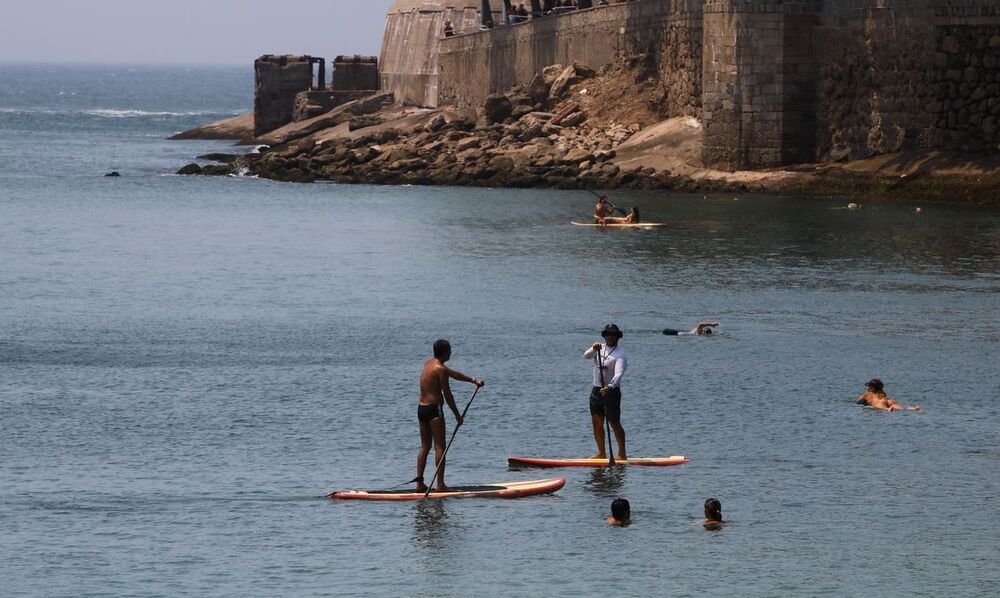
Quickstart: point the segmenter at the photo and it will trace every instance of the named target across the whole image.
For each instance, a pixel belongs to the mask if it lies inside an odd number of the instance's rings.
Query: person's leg
[[[620,421],[616,422],[610,422],[611,427],[616,439],[618,445],[619,451],[615,459],[622,460],[627,460],[626,439],[626,434]]]
[[[594,437],[598,448],[598,453],[590,458],[597,459],[606,459],[605,442],[606,441],[604,427],[604,417],[596,414],[592,414],[592,421]]]
[[[440,492],[449,490],[444,482],[445,468],[445,461],[444,457],[445,447],[445,421],[443,417],[438,417],[430,422],[430,426],[432,433],[435,451],[435,463],[438,473],[435,484],[435,489]]]
[[[432,441],[431,428],[427,422],[420,421],[419,425],[420,427],[421,447],[418,453],[417,462],[417,478],[418,480],[416,488],[418,492],[425,492],[427,488],[423,478],[424,478],[427,456],[428,456]]]

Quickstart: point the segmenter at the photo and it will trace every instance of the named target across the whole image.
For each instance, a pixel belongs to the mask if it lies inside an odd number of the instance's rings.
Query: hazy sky
[[[183,63],[249,64],[260,54],[310,54],[331,58],[339,54],[378,54],[384,25],[384,15],[393,0],[0,0],[0,62]]]

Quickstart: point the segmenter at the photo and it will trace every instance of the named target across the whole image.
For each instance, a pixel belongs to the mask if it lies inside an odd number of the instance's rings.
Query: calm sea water
[[[24,596],[471,595],[631,596],[996,595],[1000,590],[1000,212],[956,206],[866,202],[863,211],[842,210],[845,199],[619,193],[618,205],[641,205],[646,218],[671,223],[665,230],[603,233],[567,225],[590,211],[593,198],[579,192],[277,184],[246,178],[183,178],[169,175],[198,153],[226,149],[227,143],[163,141],[172,132],[249,109],[250,69],[0,66],[0,594]],[[456,368],[487,379],[449,456],[451,484],[546,478],[550,471],[508,471],[506,455],[584,456],[594,452],[586,401],[591,367],[580,355],[609,321],[621,325],[632,364],[624,382],[624,419],[633,455],[686,454],[691,464],[665,469],[563,470],[568,483],[557,495],[522,500],[339,504],[321,498],[332,489],[388,487],[411,478],[417,445],[416,376],[436,337],[452,340]],[[887,415],[857,408],[852,401],[878,375],[891,395],[926,412]],[[702,317],[722,319],[722,334],[712,338],[663,337],[659,329],[689,327]],[[705,498],[720,497],[729,526],[707,533],[698,524]],[[613,497],[631,500],[635,524],[620,530],[603,524]],[[457,399],[464,404],[471,388],[457,384]]]

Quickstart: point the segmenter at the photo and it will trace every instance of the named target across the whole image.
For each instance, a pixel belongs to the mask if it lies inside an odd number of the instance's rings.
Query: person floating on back
[[[694,328],[689,331],[681,331],[668,328],[663,330],[664,335],[680,336],[711,335],[714,333],[713,328],[720,326],[720,322],[714,321],[701,321]]]
[[[593,386],[589,399],[594,437],[599,450],[594,459],[608,459],[605,447],[605,417],[614,432],[619,449],[616,460],[627,460],[625,432],[621,424],[621,393],[620,386],[627,367],[627,358],[624,351],[617,345],[623,334],[616,324],[608,324],[602,333],[606,343],[597,342],[585,351],[583,358],[594,362],[593,375]]]
[[[711,498],[705,501],[704,508],[705,517],[704,526],[707,529],[721,529],[722,525],[724,522],[722,516],[722,508],[720,500],[716,498]]]
[[[866,385],[866,392],[857,399],[856,403],[876,409],[883,410],[891,412],[901,410],[920,411],[923,409],[918,405],[910,407],[901,404],[886,395],[882,381],[878,379],[872,379]]]
[[[609,202],[607,196],[601,196],[595,206],[594,219],[595,223],[600,225],[617,224],[630,224],[639,222],[639,212],[637,207],[633,207],[630,213],[624,217],[616,217],[612,216],[614,206]]]
[[[623,498],[619,498],[612,501],[611,508],[612,515],[606,519],[606,523],[610,525],[622,527],[630,524],[630,505],[629,501]]]
[[[439,492],[449,491],[444,481],[445,465],[443,458],[445,447],[445,422],[441,406],[446,402],[453,413],[458,427],[462,426],[463,420],[456,404],[449,385],[449,378],[472,383],[481,389],[485,384],[484,380],[472,378],[448,367],[444,364],[451,358],[451,346],[447,340],[437,340],[433,346],[434,356],[425,362],[420,378],[420,397],[417,414],[420,428],[421,446],[417,460],[417,492],[427,492],[427,487],[423,480],[427,457],[433,440],[435,451],[435,464],[438,469],[435,489]]]

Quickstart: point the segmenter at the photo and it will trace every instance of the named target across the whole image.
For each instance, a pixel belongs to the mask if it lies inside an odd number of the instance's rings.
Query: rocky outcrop
[[[253,113],[245,114],[221,120],[174,135],[169,139],[176,140],[234,140],[241,143],[250,144],[255,142]]]

